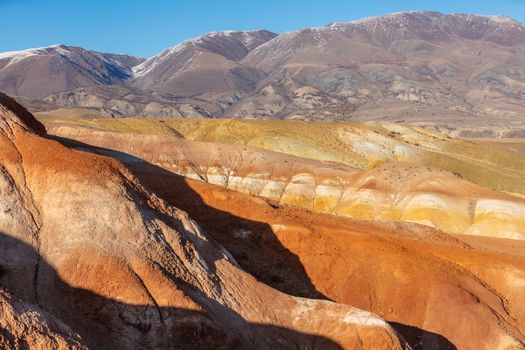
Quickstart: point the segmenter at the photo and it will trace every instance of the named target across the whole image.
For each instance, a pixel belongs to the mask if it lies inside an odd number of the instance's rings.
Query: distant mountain
[[[90,51],[77,47],[61,45],[56,45],[48,47],[31,49],[22,51],[0,53],[0,90],[7,93],[32,98],[42,98],[54,93],[72,90],[79,87],[98,85],[107,85],[120,83],[130,78],[132,74],[131,68],[145,60],[140,58],[124,55],[108,54]]]
[[[242,32],[238,31],[215,32],[209,33],[197,38],[191,39],[168,49],[133,68],[134,78],[132,86],[174,99],[192,97],[200,100],[217,102],[219,106],[208,111],[215,114],[221,113],[243,95],[254,90],[258,82],[265,76],[263,72],[257,69],[243,65],[241,61],[252,50],[277,36],[277,34],[264,30]]]
[[[278,35],[264,30],[242,32],[232,31],[208,33],[200,37],[188,40],[165,51],[147,60],[132,59],[134,57],[103,54],[104,58],[108,58],[120,63],[125,70],[119,79],[111,84],[101,81],[58,91],[44,94],[45,105],[39,105],[35,110],[49,109],[54,107],[65,108],[81,107],[98,109],[106,116],[144,115],[156,117],[192,117],[220,115],[243,95],[254,90],[258,81],[265,76],[262,71],[242,65],[240,62],[251,50]],[[33,97],[22,93],[23,97]],[[30,103],[30,107],[36,104]]]
[[[310,118],[354,119],[381,119],[441,124],[451,120],[457,122],[490,123],[495,119],[515,122],[524,115],[525,59],[525,27],[512,19],[500,16],[446,15],[434,12],[419,11],[393,14],[345,23],[334,23],[326,26],[285,33],[250,52],[242,63],[264,71],[268,76],[259,83],[256,93],[245,97],[229,111],[229,115],[272,117],[306,116]]]
[[[157,76],[159,81],[165,81],[172,75],[189,66],[195,58],[202,60],[199,56],[204,53],[208,55],[214,55],[227,61],[238,62],[242,60],[249,52],[268,41],[276,37],[277,34],[264,30],[257,30],[255,31],[235,31],[211,32],[199,37],[187,40],[182,43],[168,49],[133,68],[136,78],[138,78],[138,85],[145,87],[151,87],[152,84],[147,82],[148,80],[153,81]]]
[[[461,14],[448,15],[426,11],[411,11],[283,33],[279,35],[263,30],[243,32],[214,32],[183,42],[147,60],[91,52],[76,48],[75,60],[62,52],[73,48],[58,47],[0,54],[0,89],[29,98],[45,98],[46,104],[31,103],[41,109],[78,106],[103,109],[110,115],[182,117],[197,116],[207,117],[336,119],[353,120],[387,120],[453,128],[462,125],[505,128],[525,126],[525,26],[508,17]],[[62,67],[57,74],[49,74],[53,67]],[[488,135],[483,128],[472,134]]]

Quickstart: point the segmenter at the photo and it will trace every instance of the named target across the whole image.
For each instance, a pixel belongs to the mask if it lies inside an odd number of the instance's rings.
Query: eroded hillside
[[[170,205],[142,185],[132,172],[117,160],[83,151],[73,150],[47,138],[45,130],[25,109],[5,95],[0,95],[0,244],[1,267],[0,285],[22,300],[50,313],[80,335],[89,348],[102,349],[141,347],[147,349],[197,348],[257,348],[379,349],[405,349],[404,341],[387,323],[377,316],[350,306],[327,301],[297,298],[268,287],[244,271],[227,250],[208,237],[186,213]],[[18,339],[20,330],[16,324],[2,332],[3,338]],[[1,322],[9,322],[16,314],[0,316]]]
[[[453,236],[421,225],[396,222],[363,222],[314,212],[216,186],[206,182],[215,177],[246,188],[253,188],[256,178],[246,179],[243,172],[231,173],[204,172],[206,163],[198,164],[198,160],[220,159],[217,155],[232,156],[234,163],[240,161],[239,154],[243,154],[246,171],[255,171],[261,159],[275,164],[275,174],[281,174],[288,169],[286,162],[293,162],[299,168],[317,176],[357,171],[341,165],[327,164],[243,146],[239,147],[222,144],[205,144],[152,136],[78,131],[76,137],[88,143],[62,138],[60,142],[85,151],[106,154],[121,160],[131,168],[144,184],[171,203],[186,210],[232,254],[241,267],[259,279],[282,291],[303,297],[324,298],[354,304],[382,315],[416,349],[522,349],[523,318],[521,286],[524,278],[523,242],[463,235]],[[178,162],[196,171],[203,177],[198,180],[187,179],[175,174],[176,168],[167,166]],[[301,194],[301,182],[292,186]],[[97,144],[103,148],[92,147],[86,143]],[[421,211],[428,217],[432,216],[429,211]],[[448,217],[450,224],[458,218]],[[471,183],[468,187],[479,188]]]
[[[370,153],[348,152],[350,161],[316,159],[316,151],[337,156],[344,155],[343,149],[354,149],[356,138],[337,149],[333,136],[352,129],[356,135],[377,135],[383,140],[426,152],[442,152],[433,143],[468,145],[476,155],[476,144],[452,139],[417,128],[398,128],[390,135],[392,125],[358,124],[269,123],[250,121],[197,121],[71,119],[65,120],[42,118],[56,140],[85,157],[109,156],[124,163],[150,195],[168,201],[160,208],[171,208],[167,203],[186,210],[203,227],[197,242],[188,236],[202,258],[215,251],[215,240],[223,246],[226,261],[216,260],[212,265],[219,273],[220,292],[213,299],[228,291],[228,300],[255,288],[244,284],[229,290],[225,266],[238,267],[236,280],[267,284],[282,292],[303,298],[327,299],[360,307],[380,315],[415,349],[523,349],[523,285],[525,266],[523,240],[514,234],[521,228],[520,199],[473,183],[449,172],[427,165],[397,161],[368,160]],[[399,217],[388,217],[392,221],[370,222],[319,213],[334,204],[341,194],[333,192],[339,184],[347,184],[351,189],[336,206],[358,209],[359,213],[373,212],[372,220],[387,212],[410,215],[405,219],[435,226],[448,231],[465,233],[478,224],[478,231],[454,235],[414,223],[402,223]],[[253,138],[263,145],[303,145],[312,152],[309,158],[252,146]],[[155,301],[155,279],[138,271]],[[192,273],[186,277],[190,287],[179,287],[193,302]],[[263,297],[257,293],[258,317],[265,317]],[[191,138],[216,141],[218,136],[231,143],[191,141]],[[134,248],[136,239],[126,242],[124,233],[113,245],[127,242]],[[271,135],[284,141],[266,143],[263,137]],[[198,297],[197,305],[206,313],[208,304]],[[110,209],[134,219],[136,214]],[[97,204],[108,194],[97,192]],[[289,147],[288,153],[299,152],[301,147]],[[329,331],[326,339],[341,339]],[[281,187],[276,180],[284,177],[288,179]],[[97,224],[105,216],[96,211]],[[281,294],[275,291],[271,298],[279,300]],[[214,333],[221,339],[231,333]],[[90,210],[108,207],[100,203]],[[325,329],[316,322],[312,329]],[[243,307],[231,305],[240,314]],[[365,149],[374,151],[371,141]],[[186,179],[176,173],[199,179]],[[283,305],[283,310],[291,310],[289,305]],[[308,316],[311,321],[322,316]],[[66,203],[61,211],[72,206]]]

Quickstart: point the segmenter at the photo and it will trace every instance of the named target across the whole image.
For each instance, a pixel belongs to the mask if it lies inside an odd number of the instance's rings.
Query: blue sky
[[[456,0],[452,1],[378,0],[345,1],[341,0],[225,0],[221,1],[139,0],[0,0],[0,21],[3,35],[0,41],[0,51],[6,51],[45,46],[60,43],[79,46],[89,49],[107,52],[126,53],[147,57],[151,56],[188,38],[200,35],[206,32],[231,29],[244,30],[264,28],[278,33],[307,27],[324,25],[336,21],[348,21],[364,17],[406,10],[434,10],[446,13],[458,12],[484,14],[504,14],[525,23],[525,0]]]

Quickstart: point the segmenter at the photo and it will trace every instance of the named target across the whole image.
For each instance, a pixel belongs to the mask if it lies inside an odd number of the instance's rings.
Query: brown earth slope
[[[205,348],[223,349],[232,348],[369,349],[400,349],[404,346],[397,334],[379,317],[343,304],[293,297],[266,286],[242,270],[227,251],[205,235],[196,223],[180,210],[169,205],[146,189],[129,170],[116,160],[71,149],[45,138],[45,130],[30,114],[5,95],[0,95],[0,254],[2,258],[1,285],[22,300],[34,304],[57,317],[79,334],[89,347],[99,349],[130,348],[150,349]]]
[[[86,50],[79,47],[60,45],[12,52],[0,52],[0,91],[14,95],[19,95],[29,98],[42,99],[49,95],[88,86],[118,84],[130,78],[132,74],[131,68],[143,61],[143,59],[126,55],[109,54]]]

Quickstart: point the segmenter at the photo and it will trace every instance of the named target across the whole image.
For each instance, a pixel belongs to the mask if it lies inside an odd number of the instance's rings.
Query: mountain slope
[[[241,60],[252,50],[277,36],[277,34],[264,30],[259,30],[255,31],[235,31],[211,32],[199,37],[187,40],[182,43],[170,48],[155,56],[145,61],[133,68],[135,78],[144,78],[144,82],[139,80],[138,85],[148,85],[148,80],[154,80],[154,77],[149,78],[145,76],[150,74],[155,75],[165,75],[167,70],[172,74],[182,67],[186,65],[198,54],[204,52],[212,53],[223,57],[228,60],[237,62]],[[177,59],[188,56],[184,61],[179,63]]]
[[[76,126],[50,128],[50,133],[107,149],[111,149],[143,159],[179,175],[200,180],[244,193],[270,199],[280,203],[298,206],[317,212],[327,213],[367,220],[399,221],[414,222],[435,228],[448,233],[473,235],[525,240],[525,200],[481,187],[440,169],[415,163],[392,161],[387,164],[376,164],[374,169],[363,171],[336,163],[326,163],[245,146],[191,141],[178,137],[96,131]]]
[[[211,99],[227,104],[232,103],[244,93],[253,89],[258,81],[262,78],[262,74],[257,70],[239,63],[249,52],[258,46],[274,38],[277,34],[262,30],[257,31],[241,32],[230,31],[209,33],[197,38],[191,39],[166,50],[160,54],[149,59],[133,68],[135,79],[132,86],[147,90],[153,90],[157,93],[177,97],[197,97],[207,100]]]
[[[242,63],[264,70],[269,76],[259,84],[257,93],[243,100],[230,111],[229,115],[244,116],[290,117],[296,114],[316,119],[331,118],[342,119],[381,119],[443,125],[449,122],[453,127],[467,121],[469,125],[499,123],[502,127],[507,121],[523,126],[522,112],[525,108],[521,97],[525,83],[525,26],[508,18],[459,14],[445,15],[435,12],[415,11],[369,18],[347,23],[336,23],[322,27],[285,33],[249,53]]]
[[[107,85],[120,83],[131,77],[131,67],[140,63],[143,59],[125,55],[108,54],[90,51],[77,47],[61,45],[55,45],[50,47],[31,49],[22,51],[6,52],[0,53],[0,90],[7,93],[32,98],[42,98],[54,93],[72,90],[76,88],[95,85]]]

